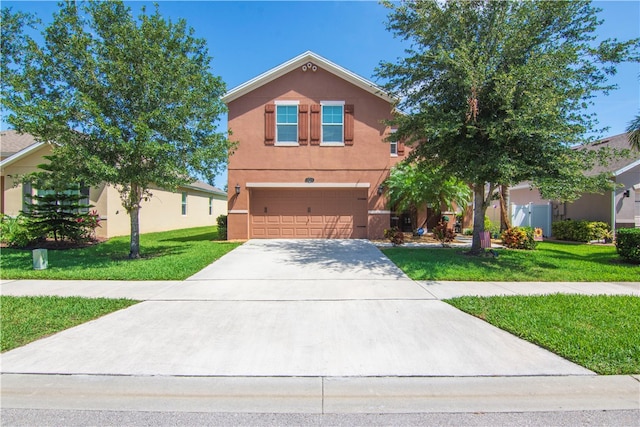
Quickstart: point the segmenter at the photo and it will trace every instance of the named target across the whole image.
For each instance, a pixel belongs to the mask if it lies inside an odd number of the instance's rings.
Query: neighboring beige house
[[[587,173],[593,175],[603,172],[608,172],[612,180],[620,186],[614,191],[603,194],[585,194],[574,202],[566,203],[542,199],[537,189],[531,189],[528,183],[523,183],[510,189],[511,205],[549,206],[547,215],[553,222],[567,219],[578,220],[600,221],[611,224],[612,229],[640,227],[640,151],[631,151],[632,157],[613,160],[607,167],[597,167]],[[628,134],[624,133],[594,142],[589,148],[594,149],[602,147],[608,147],[612,149],[629,149]]]
[[[151,189],[153,196],[149,201],[142,201],[140,213],[140,229],[142,233],[211,225],[215,225],[217,216],[227,213],[227,193],[203,182],[195,181],[194,183],[181,187],[175,192],[158,189]],[[36,191],[25,186],[12,177],[37,171],[37,166],[47,162],[44,156],[51,154],[51,144],[38,142],[30,135],[19,134],[12,130],[0,131],[0,141],[1,151],[0,169],[2,193],[0,199],[0,212],[10,216],[17,216],[24,207],[24,193]],[[130,219],[122,205],[118,190],[110,185],[104,184],[87,189],[89,201],[101,218],[101,225],[96,231],[97,236],[105,238],[122,235],[128,235],[130,231]]]

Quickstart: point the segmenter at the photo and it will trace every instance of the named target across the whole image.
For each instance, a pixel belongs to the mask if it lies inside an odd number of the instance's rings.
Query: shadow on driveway
[[[364,280],[368,279],[385,280],[395,280],[408,278],[376,247],[367,240],[286,240],[251,240],[220,259],[187,280],[235,279],[254,280]]]

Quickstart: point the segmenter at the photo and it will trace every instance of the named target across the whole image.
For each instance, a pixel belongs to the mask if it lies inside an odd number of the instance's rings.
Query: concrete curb
[[[564,376],[542,377],[184,377],[162,376],[87,376],[2,374],[2,408],[154,411],[167,412],[324,413],[435,413],[573,411],[590,410],[640,410],[640,381],[632,376]]]

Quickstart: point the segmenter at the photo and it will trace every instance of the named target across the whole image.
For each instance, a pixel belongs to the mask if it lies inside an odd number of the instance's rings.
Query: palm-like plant
[[[454,204],[460,206],[468,204],[471,199],[472,193],[469,186],[456,178],[443,175],[438,167],[427,168],[424,164],[416,165],[415,163],[401,162],[392,169],[385,183],[388,193],[390,204],[400,211],[410,211],[413,217],[417,214],[418,207],[428,204],[432,204],[439,210],[441,206],[445,206],[451,210]]]
[[[638,114],[629,124],[627,128],[627,132],[629,133],[629,141],[631,148],[640,151],[640,114]]]

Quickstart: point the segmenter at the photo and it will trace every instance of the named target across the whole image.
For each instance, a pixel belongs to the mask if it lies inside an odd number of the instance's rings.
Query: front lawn
[[[554,294],[541,296],[461,297],[445,301],[452,305],[528,341],[532,342],[601,375],[640,374],[640,327],[638,323],[640,316],[640,298],[633,296],[595,296]]]
[[[48,250],[48,270],[32,270],[32,254],[31,250],[2,249],[0,260],[0,278],[5,279],[66,279],[89,280],[183,280],[197,272],[239,245],[224,241],[214,241],[217,237],[216,227],[201,227],[155,233],[142,234],[140,238],[141,252],[142,259],[132,260],[127,259],[129,251],[129,236],[117,237],[96,245],[80,249]]]
[[[577,244],[554,242],[541,242],[535,251],[496,249],[498,257],[488,256],[479,257],[466,255],[467,249],[449,248],[405,248],[399,247],[382,249],[384,253],[413,280],[489,281],[581,281],[585,282],[602,281],[640,281],[640,266],[623,263],[618,256],[614,246]]]
[[[137,303],[137,301],[122,299],[92,299],[76,297],[63,297],[49,296],[27,297],[0,296],[0,351],[4,352],[36,340],[130,306]]]

